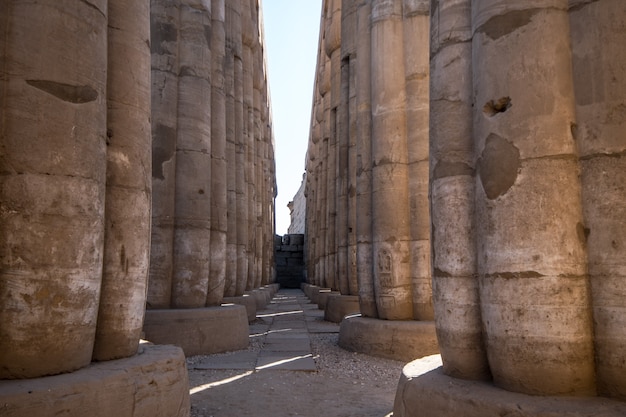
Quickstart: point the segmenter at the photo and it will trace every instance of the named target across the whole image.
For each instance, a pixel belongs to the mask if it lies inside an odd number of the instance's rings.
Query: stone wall
[[[288,205],[290,212],[291,222],[288,230],[288,234],[305,234],[306,210],[306,198],[305,194],[306,174],[303,174],[303,179],[300,187],[294,196],[292,201]]]
[[[305,281],[304,246],[304,234],[287,234],[281,237],[277,235],[275,238],[275,242],[276,282],[285,288],[300,288],[301,283]]]

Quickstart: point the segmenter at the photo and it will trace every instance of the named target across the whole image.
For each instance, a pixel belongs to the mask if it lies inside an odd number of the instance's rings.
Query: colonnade
[[[154,203],[148,308],[199,308],[207,306],[219,306],[224,296],[233,297],[273,281],[273,203],[275,195],[273,142],[270,109],[258,3],[254,0],[200,2],[180,1],[152,1],[152,111],[162,117],[153,117],[153,199]]]
[[[0,252],[0,379],[29,378],[70,371],[86,366],[93,360],[105,360],[131,356],[137,351],[143,317],[150,244],[150,96],[149,3],[140,1],[127,6],[125,1],[112,0],[94,5],[52,1],[39,3],[13,2],[3,5],[0,14],[3,29],[0,53],[2,65],[2,125],[0,175]]]
[[[324,2],[311,132],[307,163],[307,204],[308,274],[311,283],[339,290],[343,294],[359,295],[362,315],[372,318],[433,320],[430,278],[430,247],[428,195],[428,2],[385,2],[328,0]]]
[[[622,111],[625,87],[624,54],[617,46],[626,40],[618,28],[626,15],[623,3],[608,0],[585,4],[565,1],[518,5],[496,0],[478,3],[434,1],[431,53],[431,183],[434,247],[433,253],[435,313],[445,372],[464,378],[493,378],[496,385],[511,391],[544,395],[604,395],[626,399],[625,382],[615,375],[624,371],[624,302],[617,299],[624,277],[623,247],[620,243],[626,233],[623,217],[626,195],[620,185],[625,179],[623,122],[613,117]]]
[[[137,352],[146,308],[191,308],[220,305],[223,296],[236,295],[274,281],[273,255],[275,178],[272,127],[259,1],[255,0],[176,1],[172,0],[137,1],[115,0],[88,2],[49,0],[35,3],[17,0],[3,3],[0,9],[0,103],[2,115],[0,150],[0,379],[32,378],[75,371],[97,361],[131,357]]]
[[[626,5],[618,0],[580,1],[556,0],[527,2],[450,0],[426,1],[390,0],[325,0],[307,167],[308,276],[311,283],[353,293],[353,282],[357,282],[362,315],[384,319],[434,319],[446,375],[467,379],[493,379],[496,386],[510,391],[538,395],[602,395],[626,400],[624,368],[626,304],[624,298],[626,216],[624,114],[626,77],[624,49]]]

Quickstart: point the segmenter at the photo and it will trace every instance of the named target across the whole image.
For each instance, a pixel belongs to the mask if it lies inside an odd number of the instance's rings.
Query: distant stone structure
[[[184,357],[180,348],[140,344],[141,332],[154,342],[177,344],[190,354],[245,347],[248,342],[247,307],[221,305],[224,298],[269,291],[275,277],[273,253],[275,180],[273,136],[259,0],[171,0],[135,1],[115,0],[87,2],[8,0],[0,9],[0,108],[2,122],[0,140],[0,375],[0,414],[7,416],[56,414],[73,415],[189,416],[189,392]],[[230,328],[216,339],[214,322]]]
[[[293,198],[293,200],[288,203],[288,207],[290,210],[290,215],[291,221],[288,230],[288,234],[305,234],[306,218],[306,198],[305,193],[306,177],[306,173],[305,173],[300,187]]]
[[[288,288],[299,288],[305,280],[304,247],[304,234],[287,234],[281,237],[277,235],[275,241],[276,281],[281,287]]]

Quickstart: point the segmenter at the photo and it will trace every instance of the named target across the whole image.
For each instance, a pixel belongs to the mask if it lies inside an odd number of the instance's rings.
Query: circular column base
[[[0,414],[4,417],[21,417],[26,416],[49,417],[57,416],[76,417],[92,416],[101,417],[187,417],[190,413],[190,401],[187,370],[182,350],[174,346],[156,346],[141,344],[138,354],[128,358],[94,363],[80,370],[70,373],[46,377],[22,380],[0,380]]]
[[[356,315],[354,316],[346,316],[341,322],[339,336],[339,346],[345,349],[380,357],[403,361],[408,361],[429,355],[439,353],[434,321],[398,321],[367,318]]]
[[[510,392],[496,387],[489,382],[464,380],[450,377],[443,373],[440,355],[433,355],[410,362],[405,366],[397,389],[393,413],[393,417],[437,417],[444,416],[489,417],[511,416],[520,417],[550,417],[554,416],[565,417],[617,417],[626,415],[626,403],[599,397],[551,397],[534,396]]]

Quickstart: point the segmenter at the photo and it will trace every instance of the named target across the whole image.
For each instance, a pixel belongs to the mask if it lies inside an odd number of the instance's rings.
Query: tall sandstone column
[[[210,243],[211,251],[209,284],[206,306],[220,305],[224,294],[226,279],[226,243],[227,221],[227,172],[226,149],[226,122],[224,61],[226,52],[225,47],[225,0],[212,0],[211,47],[212,66],[211,75],[211,213],[211,220]]]
[[[372,122],[371,99],[371,41],[370,24],[371,0],[364,0],[359,5],[357,13],[357,32],[356,61],[355,65],[357,69],[356,90],[356,151],[357,155],[356,164],[356,204],[358,211],[356,215],[357,265],[358,288],[360,311],[364,317],[378,318],[374,285],[372,250],[372,186],[371,126]]]
[[[357,211],[356,195],[357,181],[357,149],[356,145],[357,137],[357,101],[356,97],[357,69],[356,63],[357,35],[358,9],[362,0],[349,0],[349,4],[341,10],[346,10],[346,23],[351,29],[352,33],[348,50],[350,54],[348,107],[348,165],[349,169],[348,176],[348,187],[347,191],[348,199],[348,218],[347,222],[348,234],[348,286],[350,295],[358,296],[357,255],[357,237],[356,233]]]
[[[477,184],[478,272],[481,280],[480,293],[483,326],[491,371],[496,385],[511,391],[545,395],[558,394],[581,395],[594,393],[593,347],[590,299],[586,269],[577,151],[571,132],[574,115],[574,105],[567,0],[515,2],[500,0],[472,2],[473,29],[473,80],[475,96],[474,130],[475,150],[479,159]]]
[[[252,290],[254,286],[254,239],[255,231],[252,226],[254,201],[253,173],[254,163],[252,156],[254,152],[253,99],[253,77],[254,67],[252,51],[254,43],[254,33],[251,9],[251,0],[242,0],[242,52],[243,74],[242,86],[243,100],[243,134],[242,139],[243,167],[242,171],[243,175],[244,206],[242,207],[243,217],[240,221],[245,227],[245,232],[243,237],[247,267],[245,272],[246,290]]]
[[[476,264],[476,240],[474,203],[475,197],[475,174],[472,131],[472,41],[470,0],[451,1],[439,0],[431,3],[430,123],[430,180],[432,236],[433,296],[437,334],[445,373],[450,376],[467,379],[488,379],[490,375],[483,341]]]
[[[107,122],[107,173],[105,205],[105,235],[103,275],[94,352],[94,360],[106,360],[131,356],[137,352],[144,317],[150,246],[151,188],[151,150],[150,101],[151,96],[149,32],[150,5],[148,0],[128,3],[124,0],[109,0],[108,5]],[[144,76],[133,77],[133,72]]]
[[[242,295],[237,293],[237,236],[236,199],[236,168],[235,161],[236,155],[235,132],[235,71],[234,67],[236,39],[238,35],[234,17],[234,2],[225,1],[225,25],[226,47],[224,63],[225,88],[226,102],[225,106],[226,120],[226,145],[227,175],[227,239],[225,296],[231,297],[237,295]]]
[[[255,265],[256,282],[255,287],[260,287],[262,282],[263,257],[263,253],[266,242],[264,239],[264,231],[265,225],[263,221],[264,197],[265,190],[264,185],[265,181],[263,171],[263,144],[261,112],[264,96],[262,90],[264,84],[265,70],[263,56],[263,48],[258,39],[253,53],[255,70],[253,76],[254,133],[255,151],[255,176],[254,180],[255,190],[255,197],[256,245],[255,252],[256,256]]]
[[[244,134],[244,64],[242,35],[243,31],[242,18],[242,3],[248,0],[231,0],[232,15],[234,63],[234,129],[235,159],[231,161],[235,168],[235,189],[236,209],[233,214],[236,218],[236,260],[237,264],[236,285],[236,295],[242,295],[246,289],[248,266],[248,261],[246,253],[246,246],[248,237],[247,212],[247,187],[245,183],[245,166],[246,158]]]
[[[372,235],[374,280],[379,318],[392,320],[413,319],[413,313],[410,274],[410,221],[408,199],[408,154],[407,141],[405,77],[403,49],[403,29],[402,0],[374,0],[372,4],[371,23],[371,88],[372,104]]]
[[[151,79],[152,86],[151,101],[152,141],[152,217],[150,263],[147,304],[148,308],[170,308],[172,280],[175,206],[176,140],[178,106],[179,24],[179,3],[173,0],[152,0],[150,5]]]
[[[209,39],[204,35],[210,30],[211,12],[201,2],[194,0],[186,0],[180,4],[178,117],[176,151],[176,195],[174,241],[174,255],[172,279],[172,305],[177,308],[196,308],[205,307],[208,289],[210,246],[210,237],[211,133],[211,59]]]
[[[107,2],[101,1],[87,3],[59,0],[48,0],[39,2],[20,1],[4,2],[0,8],[0,63],[0,102],[2,117],[0,140],[0,318],[0,379],[29,378],[72,371],[91,363],[101,283],[104,228],[106,151]]]
[[[594,319],[596,370],[599,394],[626,400],[626,284],[626,187],[626,136],[626,108],[624,104],[624,95],[626,91],[626,53],[624,49],[626,42],[626,33],[623,29],[626,12],[626,3],[618,0],[604,0],[590,3],[572,0],[570,4],[570,14],[577,123],[574,130],[580,152],[582,196],[587,238],[588,269],[591,281]]]
[[[409,192],[411,275],[413,319],[432,322],[433,316],[430,253],[430,218],[428,194],[429,168],[429,118],[429,48],[430,0],[403,0],[404,49],[403,53],[405,69],[406,95],[407,99],[406,108]]]
[[[323,221],[322,230],[322,246],[323,250],[321,254],[321,280],[320,284],[324,287],[330,287],[334,281],[334,275],[330,265],[330,234],[332,230],[330,224],[331,213],[329,208],[330,186],[329,176],[332,177],[330,170],[332,165],[331,159],[330,142],[330,109],[331,95],[330,91],[331,87],[330,76],[330,60],[322,49],[321,53],[323,57],[322,82],[320,86],[320,92],[322,95],[322,139],[323,143],[322,148],[322,154],[324,159],[321,165],[321,179],[322,183],[321,188],[323,193],[320,202],[320,210]]]
[[[349,123],[350,65],[350,52],[349,48],[352,40],[352,35],[348,33],[348,26],[343,11],[344,6],[350,7],[349,0],[340,0],[340,10],[332,13],[330,25],[339,24],[339,37],[340,41],[338,67],[333,69],[333,76],[338,77],[338,95],[335,120],[336,154],[335,179],[336,185],[336,210],[335,231],[337,251],[336,257],[338,289],[344,295],[349,295],[348,272],[348,202],[349,158],[348,154],[349,140]]]
[[[340,104],[341,84],[341,0],[326,0],[326,19],[324,48],[329,61],[326,66],[330,80],[329,102],[325,103],[328,107],[326,118],[328,125],[328,135],[329,139],[328,148],[327,181],[327,208],[328,212],[327,235],[327,285],[333,289],[338,290],[342,272],[338,268],[338,253],[337,230],[342,229],[342,224],[338,219],[338,196],[337,181],[338,159],[338,108]]]

